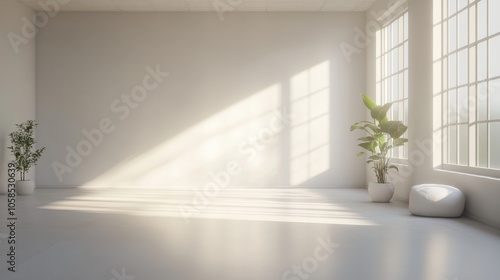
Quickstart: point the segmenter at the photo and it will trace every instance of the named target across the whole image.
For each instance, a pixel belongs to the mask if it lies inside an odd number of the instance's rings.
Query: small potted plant
[[[33,136],[35,129],[38,124],[33,120],[29,120],[21,124],[16,124],[17,130],[9,134],[12,146],[8,147],[15,158],[14,165],[20,176],[20,180],[16,180],[16,192],[20,195],[29,195],[33,193],[35,186],[34,182],[26,179],[26,174],[29,170],[29,169],[35,165],[41,156],[45,148],[35,149],[34,150],[35,140]]]
[[[363,121],[353,124],[350,129],[351,131],[358,130],[364,131],[367,135],[358,139],[360,147],[366,151],[358,152],[357,157],[368,153],[367,163],[371,164],[377,178],[377,182],[370,182],[368,188],[370,196],[373,202],[389,202],[394,194],[394,188],[393,184],[387,181],[387,176],[390,169],[398,170],[397,166],[390,164],[388,154],[391,149],[402,146],[409,140],[401,136],[406,132],[407,128],[401,121],[389,121],[386,115],[388,111],[391,107],[393,103],[389,103],[379,106],[367,95],[362,93],[362,99],[365,106],[371,112],[372,121]]]

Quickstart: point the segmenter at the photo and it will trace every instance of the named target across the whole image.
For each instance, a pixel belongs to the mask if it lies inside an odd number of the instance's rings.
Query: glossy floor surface
[[[500,272],[500,231],[466,218],[452,219],[426,218],[410,216],[406,204],[392,202],[388,204],[371,203],[365,189],[299,189],[295,188],[251,189],[225,189],[207,198],[191,191],[148,189],[115,189],[93,190],[69,189],[37,189],[32,196],[18,197],[16,208],[16,273],[10,272],[6,261],[0,262],[0,279],[73,280],[162,280],[210,280],[268,280],[292,279],[367,280],[433,280],[498,279]],[[6,260],[9,250],[7,226],[7,196],[0,196],[0,259]]]

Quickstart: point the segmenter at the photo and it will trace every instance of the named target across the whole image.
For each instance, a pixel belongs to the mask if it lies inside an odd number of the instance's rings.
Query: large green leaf
[[[408,142],[408,139],[404,138],[397,138],[399,139],[395,139],[393,142],[393,145],[396,147],[401,146]]]
[[[377,107],[377,105],[368,95],[364,94],[361,94],[362,98],[365,105],[370,111]]]
[[[361,143],[357,145],[373,153],[375,153],[375,151],[376,143],[374,142],[364,142],[366,143]]]
[[[401,121],[389,121],[387,122],[379,125],[381,130],[385,133],[389,134],[393,139],[397,139],[399,138],[406,132],[407,128]]]
[[[371,110],[371,114],[372,118],[380,122],[381,123],[387,123],[386,120],[386,116],[388,111],[392,105],[392,103],[387,103],[387,104],[380,106],[378,106]]]

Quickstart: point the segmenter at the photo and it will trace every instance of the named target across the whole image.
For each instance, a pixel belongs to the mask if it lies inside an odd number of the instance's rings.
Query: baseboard
[[[474,215],[469,213],[465,213],[462,215],[473,220],[475,220],[479,222],[492,227],[500,230],[500,224],[497,223],[488,219],[485,219]]]

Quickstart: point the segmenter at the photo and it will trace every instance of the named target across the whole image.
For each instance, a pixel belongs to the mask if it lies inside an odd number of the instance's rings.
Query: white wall
[[[10,144],[9,135],[15,128],[15,124],[23,122],[29,119],[35,119],[35,39],[30,39],[23,35],[23,27],[24,23],[23,18],[28,20],[32,19],[34,12],[28,7],[13,0],[0,1],[0,111],[0,193],[6,193],[7,189],[7,164],[11,160],[10,151],[6,149]],[[10,37],[15,42],[23,41],[18,45],[16,44],[12,45]],[[34,180],[34,174],[30,174],[29,177]],[[14,37],[16,33],[20,37]]]
[[[37,119],[42,125],[39,131],[40,143],[48,148],[37,170],[39,185],[52,186],[102,185],[107,186],[201,186],[215,180],[209,174],[231,169],[230,185],[251,186],[305,185],[318,186],[365,186],[364,171],[363,160],[354,156],[357,150],[354,134],[349,133],[350,124],[363,119],[364,112],[359,102],[359,94],[365,91],[365,52],[355,56],[351,62],[346,61],[339,47],[342,42],[351,42],[354,37],[354,27],[364,25],[365,13],[247,13],[229,14],[222,23],[215,13],[150,13],[64,12],[57,15],[37,35]],[[123,95],[130,95],[148,74],[147,67],[157,68],[170,73],[158,86],[149,90],[142,101],[128,105],[118,99]],[[290,108],[294,114],[294,120],[285,123],[282,131],[274,111]],[[95,130],[103,119],[109,130],[101,139]],[[93,144],[85,140],[82,130],[94,131],[96,138]],[[78,146],[85,156],[70,155]],[[253,136],[260,140],[252,146]]]
[[[419,0],[417,1],[409,1],[409,78],[409,151],[410,157],[408,170],[410,175],[404,182],[400,183],[399,192],[396,199],[408,201],[408,193],[411,186],[423,183],[440,183],[452,185],[462,190],[466,196],[466,215],[500,228],[500,203],[498,203],[500,196],[500,181],[496,179],[442,171],[434,168],[432,155],[425,156],[423,161],[417,156],[427,148],[417,143],[426,143],[433,139],[433,117],[432,113],[433,103],[433,66],[432,62],[433,38],[432,18],[433,0]],[[367,86],[368,92],[374,95],[375,66],[373,62],[375,55],[375,45],[371,44],[367,52]],[[377,11],[388,5],[392,1],[378,0],[371,9]],[[371,15],[367,12],[367,23]],[[415,158],[411,159],[413,154]]]

